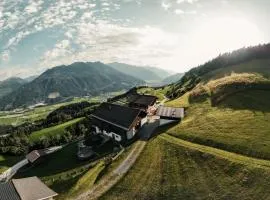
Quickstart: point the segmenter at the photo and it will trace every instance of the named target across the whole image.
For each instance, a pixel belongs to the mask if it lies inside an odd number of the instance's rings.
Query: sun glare
[[[265,38],[263,34],[256,25],[249,21],[242,18],[222,17],[215,19],[210,19],[206,20],[197,27],[194,27],[191,34],[184,40],[182,40],[181,45],[175,52],[173,56],[169,59],[163,60],[165,61],[161,64],[170,66],[172,70],[177,71],[180,69],[183,71],[187,71],[191,67],[193,67],[205,62],[210,59],[215,57],[222,53],[229,52],[239,49],[239,48],[251,46],[266,42]],[[184,65],[179,66],[179,57]]]
[[[245,19],[238,18],[232,18],[228,17],[226,18],[222,18],[211,20],[207,22],[200,27],[199,28],[196,33],[196,40],[195,40],[198,45],[206,46],[210,46],[214,47],[213,51],[221,51],[219,52],[229,51],[246,46],[256,45],[264,41],[262,34],[256,25],[249,21]]]

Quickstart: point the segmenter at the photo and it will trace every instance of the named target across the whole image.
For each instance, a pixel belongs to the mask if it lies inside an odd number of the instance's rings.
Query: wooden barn
[[[148,95],[133,94],[131,95],[130,95],[128,99],[129,103],[129,107],[140,109],[144,110],[145,111],[147,110],[149,106],[153,106],[156,102],[158,98],[156,96]]]

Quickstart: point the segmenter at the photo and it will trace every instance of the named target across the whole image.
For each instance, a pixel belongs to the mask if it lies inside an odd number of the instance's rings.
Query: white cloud
[[[70,31],[69,31],[65,33],[65,36],[69,38],[73,38],[72,32]]]
[[[25,8],[25,12],[27,12],[29,14],[35,13],[39,11],[42,7],[42,5],[44,2],[40,0],[38,1],[31,0],[27,6]]]
[[[4,51],[1,55],[1,57],[0,57],[3,62],[8,62],[10,59],[10,52],[8,51]]]
[[[13,66],[8,68],[2,69],[0,67],[0,81],[11,77],[20,77],[24,78],[28,77],[32,75],[36,75],[37,74],[32,68],[24,66]]]
[[[172,4],[170,3],[162,2],[161,7],[165,10],[167,11],[170,7],[171,9]]]
[[[192,4],[199,1],[200,0],[178,0],[176,1],[178,4],[187,3]]]
[[[181,14],[185,14],[185,12],[184,11],[180,9],[177,9],[173,12],[176,12],[174,13],[178,15]]]
[[[193,15],[197,14],[197,11],[195,10],[188,11],[184,11],[180,9],[177,9],[174,11],[176,15],[185,15],[183,14],[189,15]]]
[[[68,40],[63,40],[59,42],[58,42],[53,49],[50,50],[45,52],[43,59],[42,57],[43,62],[45,62],[49,64],[48,61],[53,61],[55,59],[62,58],[60,57],[65,57],[72,53],[70,46],[70,41]]]
[[[102,6],[108,6],[111,5],[107,2],[104,2],[103,1]]]

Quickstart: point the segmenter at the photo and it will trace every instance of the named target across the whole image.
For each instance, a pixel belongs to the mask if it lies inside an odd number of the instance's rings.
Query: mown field
[[[121,181],[104,195],[101,199],[105,200],[136,199],[163,199],[191,200],[198,199],[224,199],[259,200],[263,199],[266,200],[270,199],[270,168],[263,169],[254,167],[254,164],[242,164],[227,157],[222,154],[216,155],[186,147],[172,141],[163,139],[163,136],[159,136],[147,144],[146,148],[138,160],[133,167]]]
[[[209,99],[208,99],[200,103],[191,103],[186,111],[186,118],[178,125],[166,131],[169,134],[184,139],[198,143],[216,147],[222,149],[247,155],[262,158],[270,159],[270,97],[270,91],[254,91],[250,91],[240,92],[229,97],[216,107],[211,107]],[[183,104],[187,104],[187,98],[183,97],[168,103],[170,105],[181,107]]]
[[[168,88],[168,87],[163,88],[165,89],[156,89],[148,87],[144,87],[146,88],[141,88],[136,91],[140,94],[153,95],[157,97],[158,97],[159,100],[163,100],[164,99],[164,95],[165,95]]]
[[[31,142],[35,142],[39,140],[40,138],[45,137],[59,135],[61,135],[65,133],[65,129],[68,127],[73,126],[71,125],[75,124],[84,119],[85,118],[77,118],[62,124],[55,126],[43,129],[42,130],[31,133],[30,137],[29,135],[29,139]]]

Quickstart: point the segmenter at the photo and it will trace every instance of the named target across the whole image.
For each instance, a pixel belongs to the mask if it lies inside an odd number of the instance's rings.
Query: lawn
[[[37,176],[43,180],[47,185],[61,195],[57,199],[62,199],[71,195],[74,195],[83,190],[91,186],[95,181],[98,175],[104,168],[103,161],[99,161],[90,163],[89,161],[79,161],[76,156],[77,148],[77,143],[74,143],[67,146],[61,150],[46,157],[42,161],[26,171],[20,172],[16,174],[15,178],[19,178],[33,176]]]
[[[34,132],[30,135],[29,140],[33,142],[37,141],[42,137],[47,137],[51,135],[60,135],[64,134],[65,129],[70,126],[77,123],[83,119],[85,118],[77,118],[62,124],[55,126],[43,129],[39,131]]]
[[[187,140],[206,145],[215,147],[229,151],[260,158],[270,159],[270,100],[270,91],[247,91],[243,92],[240,92],[229,97],[215,108],[210,105],[209,99],[203,102],[190,104],[186,112],[186,116],[184,120],[176,126],[166,131],[168,134]],[[176,106],[181,106],[184,100],[180,98],[179,100],[174,100],[173,105]]]
[[[147,144],[146,148],[138,160],[133,167],[121,181],[104,195],[101,199],[105,200],[128,199],[175,199],[179,200],[210,199],[230,199],[253,200],[270,199],[270,169],[262,169],[247,165],[242,164],[223,157],[223,155],[217,156],[185,147],[179,144],[165,140],[159,136]]]
[[[12,166],[18,162],[24,158],[21,156],[11,156],[1,155],[0,153],[0,174]]]

